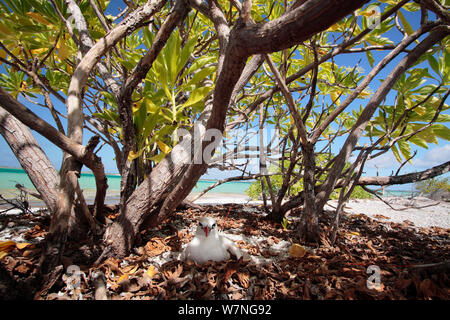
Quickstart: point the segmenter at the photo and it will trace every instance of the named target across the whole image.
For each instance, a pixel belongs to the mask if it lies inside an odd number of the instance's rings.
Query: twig
[[[450,260],[447,260],[442,262],[436,263],[424,264],[420,264],[409,266],[412,268],[426,268],[439,267],[450,268]]]
[[[398,169],[395,174],[395,176],[399,176],[398,175],[400,171],[404,165],[415,157],[417,153],[417,149],[416,151],[414,151],[413,155],[407,159],[402,163]]]
[[[371,190],[365,186],[361,186],[364,190],[372,194],[387,205],[393,210],[398,211],[402,211],[410,209],[421,209],[433,206],[440,204],[440,202],[438,202],[434,204],[426,205],[418,207],[413,206],[397,209],[395,208],[390,204],[379,196],[377,193]]]
[[[387,201],[384,200],[375,192],[371,190],[365,186],[361,186],[365,191],[370,193],[376,197],[387,205],[393,210],[398,211],[402,211],[398,209],[396,209],[390,205]]]
[[[15,186],[18,190],[24,193],[34,197],[38,199],[42,200],[42,196],[38,193],[30,189],[29,189],[18,183]]]

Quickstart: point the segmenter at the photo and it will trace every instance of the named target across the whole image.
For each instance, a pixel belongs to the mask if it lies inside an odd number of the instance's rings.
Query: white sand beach
[[[381,222],[403,222],[406,220],[412,222],[415,227],[421,227],[428,228],[434,226],[450,229],[450,203],[443,201],[440,202],[423,197],[415,197],[411,199],[404,197],[386,197],[382,199],[389,203],[388,205],[378,199],[350,200],[344,211],[351,214],[364,214]],[[325,209],[332,210],[337,204],[337,200],[330,200]]]

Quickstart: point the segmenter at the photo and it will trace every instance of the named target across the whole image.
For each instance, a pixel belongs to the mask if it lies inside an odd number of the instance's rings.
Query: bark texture
[[[4,109],[0,107],[0,132],[6,141],[38,192],[50,211],[55,212],[57,205],[57,190],[59,183],[59,176],[56,170],[44,152],[40,147],[29,129],[22,123]]]

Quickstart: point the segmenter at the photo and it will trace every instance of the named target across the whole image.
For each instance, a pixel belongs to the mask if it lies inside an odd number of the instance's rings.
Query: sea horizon
[[[28,176],[22,168],[4,167],[0,167],[0,194],[7,196],[17,194],[18,190],[14,187],[18,183],[29,189],[35,189]],[[222,196],[229,195],[227,196],[236,195],[247,196],[246,191],[255,180],[249,180],[247,181],[233,181],[224,183],[210,190],[207,194]],[[84,190],[86,196],[90,198],[90,196],[95,194],[96,185],[93,173],[89,172],[82,172],[79,179],[81,189]],[[114,200],[119,198],[121,176],[116,173],[107,173],[108,183],[107,197]],[[190,196],[196,195],[218,181],[218,179],[200,179],[192,190]],[[398,196],[403,197],[417,194],[417,190],[401,190],[390,187],[384,189],[384,196]],[[378,190],[379,194],[382,195],[381,188],[374,188],[374,190]]]
[[[1,166],[0,169],[0,194],[4,191],[18,190],[14,186],[19,183],[25,187],[31,189],[35,189],[31,181],[26,173],[22,168],[5,167]],[[207,193],[215,193],[222,194],[226,193],[231,194],[239,194],[246,195],[245,192],[254,181],[233,181],[224,183],[212,189]],[[88,191],[96,189],[94,174],[90,172],[81,172],[79,180],[81,189]],[[121,176],[116,173],[106,173],[108,180],[108,188],[107,192],[115,193],[120,191],[120,186]],[[220,180],[210,179],[200,179],[193,189],[191,193],[198,193]]]

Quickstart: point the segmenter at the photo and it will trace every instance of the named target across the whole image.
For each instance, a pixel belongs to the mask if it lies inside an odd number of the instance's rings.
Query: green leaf
[[[423,148],[428,149],[428,145],[426,141],[423,139],[422,139],[416,135],[414,135],[408,140],[412,143]]]
[[[410,143],[407,141],[403,140],[399,140],[398,143],[399,148],[401,153],[405,159],[407,159],[411,157],[411,150]]]
[[[193,105],[198,102],[204,99],[208,93],[212,90],[212,87],[201,87],[196,89],[190,94],[190,95],[188,99],[182,106],[183,109],[189,106]]]
[[[99,118],[110,121],[115,123],[119,123],[120,122],[118,114],[108,109],[104,109],[104,112],[102,113],[93,113],[92,115]]]
[[[203,57],[201,57],[195,60],[188,69],[183,72],[182,78],[183,78],[192,73],[204,67],[206,64],[214,62],[215,58],[216,57],[205,56]]]
[[[437,144],[438,142],[436,136],[436,135],[431,127],[428,128],[416,134],[415,137],[425,140],[428,143],[432,143]],[[411,129],[412,127],[413,131],[416,131],[424,127],[426,125],[422,124],[411,124]]]
[[[404,16],[402,12],[399,9],[398,13],[398,17],[399,17],[404,28],[406,33],[409,35],[410,35],[415,32],[414,31],[412,27]],[[417,43],[417,40],[416,41]]]
[[[165,158],[166,154],[162,153],[158,153],[160,154],[150,157],[149,160],[155,161],[153,162],[158,163],[160,162]]]
[[[177,73],[177,64],[180,54],[180,49],[181,41],[178,30],[172,34],[167,41],[166,45],[160,54],[163,58],[164,63],[166,67],[168,77],[166,78],[169,82],[169,86],[173,86],[175,84]]]
[[[195,37],[187,41],[187,42],[181,51],[181,52],[178,59],[178,63],[177,74],[182,70],[188,61],[190,57],[193,52],[198,39],[197,35]]]
[[[208,67],[198,72],[193,76],[191,80],[189,80],[184,86],[183,84],[183,88],[188,88],[194,86],[196,86],[199,82],[203,81],[206,77],[210,76],[216,69],[216,67]]]
[[[159,117],[159,112],[156,113],[151,115],[146,118],[144,123],[143,126],[143,130],[140,138],[142,145],[145,141],[150,135],[154,129],[156,125],[157,121]]]
[[[144,102],[146,106],[146,111],[149,113],[159,113],[160,107],[155,104],[150,98],[146,98],[144,101]]]
[[[147,48],[150,49],[152,44],[154,40],[155,34],[151,32],[150,31],[148,28],[144,28],[143,35],[144,42]]]
[[[368,50],[367,52],[366,50],[366,55],[369,63],[372,68],[373,68],[375,60],[374,60],[372,52]]]
[[[150,142],[150,144],[152,144],[156,142],[157,140],[161,140],[165,139],[167,135],[171,135],[173,132],[177,127],[172,125],[165,125],[165,126],[156,132],[155,133]]]
[[[431,126],[431,127],[434,133],[437,137],[445,140],[450,141],[450,130],[447,126],[440,124],[435,124]]]
[[[394,144],[391,149],[391,150],[393,153],[398,162],[400,162],[401,164],[402,160],[400,154],[396,146]]]
[[[427,57],[427,59],[430,65],[435,72],[439,75],[440,75],[439,64],[436,58],[434,57],[430,54],[428,54]]]

